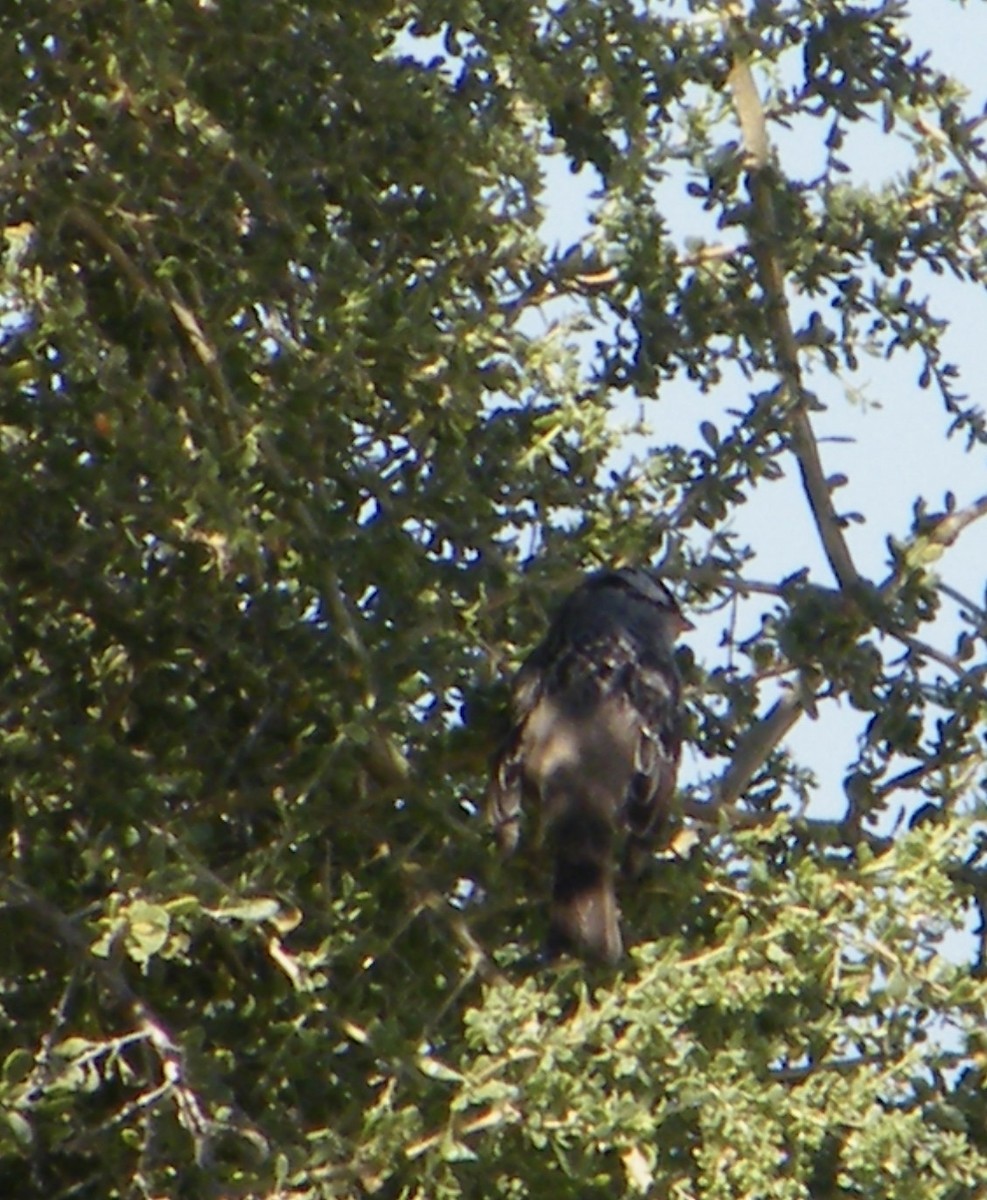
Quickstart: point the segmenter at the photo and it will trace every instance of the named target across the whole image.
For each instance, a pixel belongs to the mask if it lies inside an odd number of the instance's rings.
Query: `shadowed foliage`
[[[905,39],[905,4],[529,2],[7,0],[0,11],[0,205],[4,270],[0,309],[0,1195],[22,1198],[653,1197],[962,1200],[979,1195],[987,1169],[982,908],[985,613],[982,596],[953,603],[957,633],[932,627],[948,596],[932,565],[987,508],[966,495],[930,511],[916,479],[913,527],[881,563],[856,560],[819,455],[808,376],[850,379],[868,354],[914,365],[915,402],[940,407],[944,430],[982,456],[987,427],[943,351],[944,321],[924,295],[928,275],[947,271],[982,302],[987,171],[979,124],[961,90]],[[583,570],[604,564],[658,561],[692,617],[727,624],[735,602],[745,631],[708,653],[680,648],[691,774],[662,848],[622,912],[631,952],[620,968],[526,965],[544,935],[545,871],[534,852],[501,869],[478,811],[490,753],[502,735],[507,680]],[[776,579],[754,578],[737,507],[786,473],[799,481],[824,565]],[[792,726],[839,703],[858,720],[859,750],[822,784],[784,745]],[[590,183],[591,234],[572,254],[551,247],[544,172],[561,161]],[[908,162],[883,183],[855,178],[841,158],[846,140],[877,121]],[[663,393],[688,382],[695,394],[694,439],[660,437]],[[818,152],[811,178],[785,161],[792,133]]]

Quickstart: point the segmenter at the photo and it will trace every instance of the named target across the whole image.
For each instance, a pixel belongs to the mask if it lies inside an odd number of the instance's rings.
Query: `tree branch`
[[[201,1165],[210,1159],[212,1138],[222,1129],[235,1129],[254,1145],[267,1151],[267,1140],[257,1129],[242,1122],[216,1118],[206,1112],[198,1096],[187,1081],[184,1053],[160,1017],[132,987],[111,961],[93,954],[88,940],[65,914],[34,889],[16,879],[8,878],[0,887],[0,899],[12,907],[23,908],[67,950],[75,963],[85,963],[114,1000],[134,1021],[135,1033],[129,1037],[143,1042],[153,1053],[159,1063],[160,1081],[114,1114],[106,1124],[107,1128],[127,1120],[137,1111],[146,1111],[168,1096],[173,1100],[180,1122],[192,1138],[196,1159]]]
[[[962,531],[976,521],[987,514],[987,495],[984,495],[964,508],[946,514],[937,521],[931,529],[923,530],[922,535],[929,544],[945,548],[953,545]]]
[[[737,747],[730,766],[720,780],[712,789],[712,799],[708,802],[688,802],[685,808],[686,814],[698,820],[717,822],[719,813],[735,803],[743,793],[753,777],[775,748],[793,727],[806,709],[798,692],[793,690],[785,694],[766,715],[748,730]]]
[[[746,154],[752,211],[749,223],[750,245],[766,301],[766,314],[771,327],[777,369],[791,414],[791,444],[800,469],[803,486],[830,566],[841,587],[851,589],[861,582],[847,545],[831,497],[808,412],[807,395],[801,377],[798,342],[792,326],[784,285],[784,271],[776,243],[777,223],[770,182],[770,148],[764,112],[743,45],[744,32],[736,15],[737,6],[732,4],[727,26],[733,40],[733,60],[728,80]]]
[[[978,603],[972,600],[956,588],[940,580],[936,584],[938,590],[968,611],[970,616],[982,625],[987,623],[987,610]]]
[[[768,1073],[772,1080],[787,1083],[795,1083],[800,1082],[817,1073],[825,1071],[844,1074],[872,1066],[899,1065],[902,1059],[894,1059],[885,1052],[877,1052],[870,1054],[863,1054],[845,1058],[814,1061],[798,1067],[785,1067],[770,1069]],[[968,1061],[968,1057],[960,1053],[942,1052],[936,1059],[936,1063],[941,1069],[948,1070],[953,1069]]]
[[[148,279],[121,244],[91,213],[77,205],[66,210],[65,219],[98,246],[116,267],[137,298],[151,301],[159,326],[166,328],[165,314],[169,314],[209,380],[212,392],[220,403],[227,425],[225,432],[230,447],[238,441],[238,432],[230,423],[233,417],[239,414],[236,402],[222,369],[218,352],[209,340],[191,309],[185,304],[172,281],[162,280],[158,287]]]
[[[929,566],[939,558],[944,550],[954,545],[963,531],[987,514],[987,494],[963,508],[930,517],[919,517],[914,534],[910,540],[897,548],[900,561],[880,586],[879,590],[882,598],[887,599],[893,594],[908,570]]]
[[[987,183],[977,171],[966,152],[941,128],[937,129],[919,115],[912,122],[914,129],[929,140],[948,150],[959,165],[973,190],[983,197],[987,199]]]

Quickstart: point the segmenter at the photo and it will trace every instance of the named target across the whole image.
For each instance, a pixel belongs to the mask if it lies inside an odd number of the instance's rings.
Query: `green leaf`
[[[26,1148],[32,1148],[35,1140],[33,1128],[25,1116],[14,1110],[8,1109],[3,1112],[2,1117],[19,1145]]]
[[[3,1062],[2,1075],[4,1083],[10,1086],[15,1086],[25,1081],[35,1066],[35,1056],[25,1049],[15,1049],[8,1054]]]
[[[145,964],[164,947],[168,940],[171,926],[171,919],[167,910],[162,906],[143,901],[137,901],[121,911],[126,921],[126,932],[125,943],[128,954],[135,962]]]
[[[235,920],[247,923],[257,923],[276,919],[281,911],[280,902],[272,898],[258,897],[227,904],[217,908],[205,909],[208,914],[218,920],[225,921]]]

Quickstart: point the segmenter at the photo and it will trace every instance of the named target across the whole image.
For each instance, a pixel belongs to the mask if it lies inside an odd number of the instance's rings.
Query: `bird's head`
[[[614,569],[604,569],[589,578],[592,586],[620,588],[632,593],[654,606],[665,619],[672,638],[694,629],[694,624],[685,616],[671,591],[655,569],[646,567],[622,567]]]

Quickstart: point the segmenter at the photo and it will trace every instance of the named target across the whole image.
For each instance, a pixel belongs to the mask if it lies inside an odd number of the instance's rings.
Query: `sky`
[[[890,361],[864,359],[851,384],[866,397],[866,405],[849,400],[844,383],[820,367],[807,381],[829,407],[813,418],[827,475],[843,473],[850,482],[835,495],[840,510],[864,513],[867,522],[849,528],[846,536],[862,575],[878,582],[888,573],[887,536],[905,537],[911,524],[913,503],[921,494],[934,512],[942,509],[946,491],[952,491],[960,508],[987,493],[987,452],[981,447],[967,454],[962,437],[946,442],[947,417],[935,391],[918,388],[919,360],[898,354]],[[759,551],[750,576],[775,580],[808,565],[814,583],[833,585],[793,462],[784,480],[756,488],[749,503],[738,511],[734,528]],[[983,47],[987,45],[987,3],[981,0],[963,6],[950,0],[914,0],[904,27],[915,48],[932,50],[933,64],[964,82],[970,93],[968,112],[982,111],[987,100],[987,74],[983,69]],[[949,319],[945,356],[961,368],[961,390],[972,402],[987,410],[987,374],[979,364],[987,329],[987,296],[983,290],[928,272],[916,277],[915,292],[931,295],[935,312]],[[845,768],[855,755],[862,716],[830,702],[816,723],[802,718],[787,741],[801,759],[815,770],[820,784],[809,809],[813,815],[839,817],[846,806],[841,783]],[[658,406],[648,406],[647,417],[662,443],[700,444],[699,422],[718,417],[727,406],[746,408],[746,396],[721,386],[712,396],[700,397],[693,385],[678,380],[662,388]],[[587,196],[598,182],[591,168],[574,178],[563,163],[548,164],[544,234],[548,244],[564,248],[586,235]],[[852,181],[875,183],[894,176],[908,159],[898,133],[886,133],[875,123],[856,128],[842,155],[853,168]],[[936,566],[944,581],[983,605],[987,580],[987,521],[969,527]],[[820,144],[795,137],[776,143],[783,170],[809,178],[820,166]],[[711,665],[722,660],[723,613],[697,617],[698,630],[688,640],[697,657]],[[710,233],[694,226],[698,206],[683,199],[680,212],[673,206],[662,210],[676,239]],[[947,601],[929,640],[951,652],[960,627],[954,603]],[[688,783],[708,774],[710,766],[694,757],[683,762],[683,780]],[[629,420],[636,411],[636,403],[621,414]],[[756,629],[756,604],[747,617]],[[789,297],[796,311],[799,297]]]
[[[948,491],[962,508],[987,493],[987,447],[966,452],[962,438],[945,440],[949,419],[936,392],[918,387],[919,361],[897,354],[890,362],[863,359],[852,381],[839,380],[820,366],[806,382],[827,404],[827,410],[812,416],[826,475],[844,474],[850,482],[835,494],[839,511],[859,511],[867,518],[845,532],[860,575],[879,583],[889,573],[887,538],[907,536],[916,499],[923,496],[932,512],[941,510]],[[737,510],[734,529],[758,551],[748,577],[778,580],[807,566],[814,584],[834,585],[792,460],[783,480],[755,488],[748,503]],[[967,113],[987,113],[987,74],[983,67],[987,33],[987,0],[912,0],[902,25],[916,52],[930,50],[933,65],[967,86]],[[803,717],[785,741],[799,763],[812,769],[817,779],[807,810],[809,816],[840,819],[846,811],[843,775],[855,758],[865,716],[838,702],[824,701],[815,722]],[[915,291],[931,296],[935,313],[949,321],[944,341],[945,358],[960,367],[960,389],[972,403],[987,412],[987,374],[981,365],[982,345],[987,339],[987,295],[984,290],[927,272],[915,275]],[[701,445],[699,423],[708,419],[727,429],[726,408],[746,409],[748,385],[739,379],[705,397],[685,380],[664,384],[657,404],[647,404],[645,414],[659,444]],[[547,245],[563,252],[591,232],[587,217],[598,178],[590,167],[573,177],[561,156],[545,160],[543,237]],[[887,133],[876,122],[856,125],[840,156],[852,166],[851,182],[877,185],[899,174],[909,157],[897,132]],[[987,609],[987,518],[969,527],[935,567],[943,581]],[[724,613],[690,612],[698,628],[686,638],[697,659],[710,668],[723,664]],[[776,142],[782,170],[794,177],[813,178],[823,163],[819,141],[793,135]],[[723,235],[696,224],[700,207],[683,196],[662,210],[679,245],[691,236],[720,241]],[[924,639],[950,652],[962,627],[954,603],[946,601],[935,624],[923,632]],[[942,950],[955,961],[970,961],[975,917],[969,911],[965,930],[948,935]],[[679,781],[689,788],[710,779],[712,765],[686,746]],[[740,617],[737,638],[756,629],[763,605],[756,597]],[[544,312],[525,316],[526,328],[535,335],[560,315],[549,304]],[[442,45],[427,40],[401,47],[428,60]],[[881,827],[884,833],[906,814],[897,799]],[[645,0],[655,12],[684,12],[684,5]],[[637,417],[640,403],[632,400],[616,417],[626,423]],[[920,792],[905,795],[910,811],[923,802]],[[798,327],[800,299],[788,292]],[[628,457],[645,449],[640,442],[627,445]],[[901,647],[887,645],[887,657],[896,657]],[[774,697],[762,696],[764,712]]]

